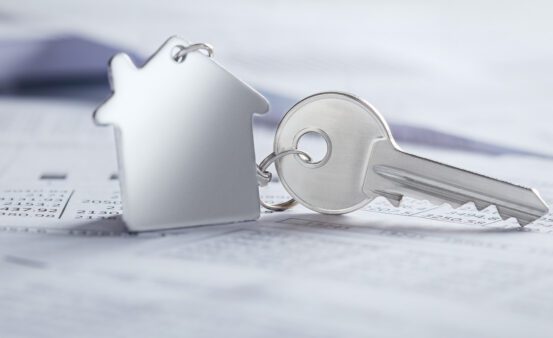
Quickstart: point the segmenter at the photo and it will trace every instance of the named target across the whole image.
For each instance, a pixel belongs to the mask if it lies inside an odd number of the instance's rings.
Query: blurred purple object
[[[39,39],[0,40],[0,95],[52,97],[83,100],[99,103],[110,95],[107,73],[107,63],[114,54],[121,52],[128,53],[137,65],[142,65],[145,60],[132,52],[119,47],[107,45],[84,37],[72,35],[61,36]],[[550,156],[479,141],[419,126],[406,125],[392,122],[390,127],[397,141],[401,143],[409,143],[442,148],[468,151],[492,155],[511,154],[551,158]],[[284,114],[297,100],[261,88],[260,92],[265,95],[271,104],[270,113],[255,119],[256,124],[275,127]]]
[[[92,85],[107,86],[108,82],[106,70],[107,63],[111,56],[123,49],[78,36],[66,35],[51,38],[37,39],[0,40],[0,94],[26,95],[39,89],[54,89],[59,86]],[[139,64],[141,60],[133,52],[125,51]]]

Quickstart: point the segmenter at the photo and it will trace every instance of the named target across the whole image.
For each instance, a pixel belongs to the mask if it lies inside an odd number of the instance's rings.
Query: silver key
[[[310,96],[299,102],[285,115],[276,132],[274,151],[277,155],[285,150],[297,149],[299,140],[304,135],[311,132],[321,135],[327,143],[327,153],[319,162],[309,162],[297,155],[283,157],[276,161],[277,171],[283,185],[293,198],[308,208],[326,214],[341,214],[359,209],[379,195],[386,198],[397,207],[404,196],[427,200],[438,204],[447,203],[456,208],[472,201],[478,210],[494,204],[503,220],[514,216],[521,225],[525,225],[546,214],[549,209],[536,190],[512,184],[417,156],[402,151],[395,142],[386,123],[379,113],[365,101],[349,94],[334,92],[327,92]]]

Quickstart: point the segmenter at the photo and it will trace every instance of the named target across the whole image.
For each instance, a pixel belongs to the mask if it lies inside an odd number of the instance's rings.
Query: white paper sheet
[[[522,229],[513,220],[501,221],[492,206],[479,213],[471,204],[456,209],[408,199],[400,208],[393,208],[385,199],[378,199],[356,213],[340,216],[323,216],[299,207],[286,213],[265,213],[258,222],[190,228],[175,231],[129,234],[118,217],[121,211],[109,128],[89,130],[87,122],[73,122],[68,110],[39,123],[40,115],[30,117],[21,125],[30,130],[2,134],[2,149],[6,149],[0,179],[0,337],[111,336],[212,337],[216,336],[241,337],[364,337],[368,336],[411,337],[510,337],[551,335],[550,316],[553,306],[550,290],[553,286],[553,218],[552,214]],[[411,151],[505,179],[538,188],[548,203],[553,203],[553,161],[515,156],[492,157],[411,147]],[[260,191],[266,200],[287,198],[277,183]],[[259,142],[259,153],[265,155],[270,149],[270,142]]]

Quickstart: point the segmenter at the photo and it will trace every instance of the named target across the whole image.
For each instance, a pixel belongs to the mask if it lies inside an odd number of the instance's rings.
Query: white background
[[[390,120],[435,128],[456,134],[513,146],[529,148],[552,153],[553,135],[548,128],[553,107],[551,93],[553,73],[552,14],[553,8],[548,1],[311,1],[116,1],[71,1],[67,0],[35,1],[8,0],[0,3],[0,34],[4,37],[74,33],[135,50],[148,56],[169,36],[178,34],[192,41],[210,42],[216,47],[216,59],[251,84],[297,98],[322,90],[342,90],[361,95],[376,107]]]

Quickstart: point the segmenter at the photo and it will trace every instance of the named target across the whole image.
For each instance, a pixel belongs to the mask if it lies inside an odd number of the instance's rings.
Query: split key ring
[[[276,161],[281,158],[290,155],[297,155],[302,160],[308,163],[312,161],[311,157],[306,153],[300,150],[292,149],[277,153],[274,152],[270,154],[257,166],[257,170],[258,182],[260,186],[266,186],[270,182],[272,178],[272,174],[266,169]],[[297,204],[297,201],[293,198],[281,203],[269,204],[265,202],[260,198],[260,204],[265,208],[269,210],[276,211],[283,211],[291,208]]]

